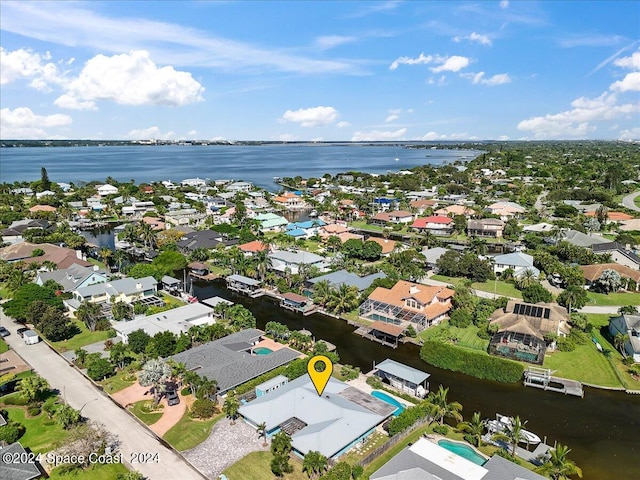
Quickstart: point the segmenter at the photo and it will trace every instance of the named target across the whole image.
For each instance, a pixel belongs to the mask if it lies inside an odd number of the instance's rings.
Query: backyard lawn
[[[271,452],[259,451],[249,454],[225,470],[223,472],[229,480],[243,480],[247,479],[258,480],[272,480],[276,478],[271,471],[270,464],[272,457]],[[280,477],[286,480],[309,480],[308,476],[302,472],[302,464],[294,460],[290,460],[290,464],[293,468],[293,472]]]
[[[418,338],[422,340],[426,340],[439,335],[443,332],[447,332],[458,339],[457,345],[478,350],[487,351],[488,341],[477,336],[478,329],[475,325],[471,325],[465,328],[454,327],[449,325],[447,320],[438,325],[424,330],[418,334]]]
[[[204,420],[200,420],[192,419],[187,411],[179,422],[170,429],[162,438],[179,451],[184,451],[193,448],[201,443],[208,438],[212,427],[216,422],[224,417],[224,414],[220,413],[210,419]]]
[[[494,292],[499,296],[503,296],[517,298],[522,298],[521,292],[515,288],[513,284],[500,280],[495,281],[489,280],[481,283],[479,282],[475,282],[470,286],[474,289],[485,292],[494,293]],[[435,275],[431,277],[431,279],[448,283],[454,286],[461,284],[466,279],[459,277],[452,277],[441,275]]]
[[[617,292],[606,294],[590,292],[588,292],[588,301],[587,306],[591,305],[608,306],[640,305],[640,292]]]
[[[84,323],[76,320],[72,320],[73,324],[81,331],[73,337],[67,340],[56,342],[52,342],[53,347],[60,352],[73,351],[81,347],[94,343],[107,340],[109,337],[108,331],[98,331],[90,332]]]

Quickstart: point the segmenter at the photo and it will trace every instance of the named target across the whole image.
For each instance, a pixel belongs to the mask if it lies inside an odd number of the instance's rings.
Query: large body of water
[[[640,478],[640,396],[587,388],[583,399],[526,387],[519,384],[506,384],[482,380],[437,368],[423,362],[419,356],[419,347],[412,344],[401,345],[395,350],[353,334],[354,329],[344,321],[318,314],[303,316],[280,308],[275,301],[267,297],[253,299],[236,294],[226,289],[222,280],[209,283],[194,283],[194,292],[200,299],[217,295],[243,305],[251,310],[256,318],[258,328],[264,329],[266,322],[275,321],[285,324],[291,329],[308,329],[317,338],[322,338],[336,345],[342,363],[358,366],[364,372],[370,371],[374,364],[390,358],[430,373],[430,389],[436,389],[439,384],[449,388],[449,400],[462,402],[465,418],[469,419],[474,411],[480,411],[483,417],[495,418],[495,412],[512,416],[518,415],[524,420],[528,420],[527,429],[537,434],[551,445],[556,441],[568,445],[572,450],[570,456],[583,470],[586,480],[623,480]]]
[[[478,151],[408,149],[401,146],[369,146],[353,144],[297,144],[291,145],[226,146],[141,146],[0,148],[0,181],[11,183],[15,181],[31,181],[39,179],[42,167],[46,168],[50,179],[57,182],[104,181],[108,175],[119,181],[127,182],[134,178],[137,183],[168,180],[176,182],[188,178],[230,179],[250,181],[259,186],[272,190],[278,188],[273,180],[274,176],[285,177],[301,176],[305,178],[319,177],[327,173],[334,174],[352,170],[370,173],[384,173],[427,164],[440,165],[462,158],[473,159]]]

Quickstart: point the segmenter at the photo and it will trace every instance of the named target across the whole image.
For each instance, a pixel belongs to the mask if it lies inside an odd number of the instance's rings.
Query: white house
[[[157,282],[153,277],[150,276],[137,279],[133,278],[125,278],[105,283],[95,284],[76,289],[73,295],[75,300],[80,303],[84,301],[89,301],[95,303],[100,303],[104,302],[113,303],[121,301],[130,304],[134,301],[153,296],[157,293]]]
[[[34,282],[41,286],[48,280],[52,280],[61,285],[65,292],[74,292],[76,289],[86,287],[90,285],[107,282],[107,276],[104,271],[100,271],[97,266],[87,267],[76,264],[72,264],[69,268],[50,271],[39,271]]]
[[[104,197],[109,195],[113,195],[118,193],[118,188],[112,185],[108,184],[104,184],[96,187],[97,192],[100,197]]]
[[[516,252],[502,255],[498,255],[493,258],[494,262],[494,273],[499,274],[510,268],[514,270],[514,277],[518,277],[524,274],[525,271],[529,270],[533,272],[536,277],[540,276],[540,272],[533,264],[533,256],[520,252]]]

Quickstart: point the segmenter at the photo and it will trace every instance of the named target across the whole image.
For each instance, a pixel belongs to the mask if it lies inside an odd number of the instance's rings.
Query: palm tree
[[[481,416],[480,412],[474,412],[471,420],[467,422],[463,422],[458,425],[458,429],[472,436],[474,440],[474,444],[476,447],[480,445],[485,426]]]
[[[493,438],[497,440],[507,441],[512,447],[511,454],[513,456],[515,456],[517,444],[523,439],[522,433],[526,425],[527,421],[523,421],[517,416],[511,419],[510,423],[504,431],[494,434]]]
[[[263,422],[257,425],[257,431],[259,439],[262,438],[264,439],[262,446],[265,447],[267,446],[266,426],[266,422]]]
[[[238,399],[233,394],[228,394],[223,405],[223,410],[227,417],[231,419],[231,424],[234,425],[235,423],[240,405]]]
[[[449,388],[444,388],[440,385],[437,392],[432,392],[427,396],[427,401],[431,406],[431,411],[433,419],[437,421],[442,425],[444,424],[444,417],[455,419],[457,422],[461,422],[463,417],[460,412],[463,407],[459,402],[453,402],[449,403],[447,397]]]
[[[103,262],[108,271],[109,268],[109,260],[112,255],[113,255],[113,251],[106,247],[104,247],[99,250],[99,255],[102,259]]]
[[[46,261],[42,262],[41,267],[45,268],[48,271],[52,271],[57,270],[58,266],[55,262],[48,260],[44,260]]]
[[[309,451],[304,457],[303,463],[302,470],[306,472],[309,478],[317,478],[326,470],[328,465],[328,461],[326,457],[317,451]]]
[[[328,303],[331,298],[332,293],[332,289],[330,284],[327,280],[323,280],[316,283],[313,288],[313,301],[317,304],[323,307]]]
[[[23,378],[18,384],[18,389],[20,392],[20,396],[29,404],[34,402],[40,398],[44,393],[48,391],[50,387],[46,380],[38,375],[32,375],[32,376]]]
[[[160,359],[151,359],[145,363],[139,376],[139,382],[141,386],[150,386],[153,388],[154,396],[154,402],[157,404],[160,400],[160,395],[164,390],[166,382],[171,378],[171,368],[167,363]]]
[[[14,292],[27,283],[29,282],[25,275],[23,270],[19,267],[15,267],[10,273],[7,279],[7,287],[10,291]]]
[[[537,469],[541,473],[549,476],[554,480],[568,480],[571,475],[577,475],[582,479],[582,470],[571,460],[567,458],[568,454],[572,451],[566,445],[558,444],[555,449],[552,449],[549,457],[545,463]]]
[[[339,288],[332,290],[331,298],[327,303],[327,305],[334,313],[339,314],[344,312],[353,310],[358,305],[358,295],[359,293],[357,287],[345,284],[341,284]]]
[[[629,340],[629,336],[620,332],[618,332],[613,339],[615,348],[621,352],[624,356],[624,347],[625,343]]]
[[[209,380],[205,375],[202,379],[197,389],[196,394],[196,398],[203,399],[207,398],[212,400],[217,404],[217,399],[218,383],[215,379]]]
[[[104,316],[102,312],[102,308],[96,303],[91,302],[87,301],[83,301],[76,311],[76,318],[84,323],[90,331],[94,332],[98,320],[102,319]]]
[[[125,251],[120,249],[117,249],[113,254],[113,259],[117,267],[119,274],[121,270],[122,265],[127,258],[127,255]]]
[[[268,250],[258,251],[254,258],[255,264],[255,269],[260,280],[262,283],[265,280],[267,273],[272,266],[272,260],[267,251]]]
[[[526,269],[519,277],[517,281],[518,285],[520,289],[525,289],[531,286],[537,282],[535,274],[531,269]]]
[[[138,232],[139,236],[143,241],[146,248],[151,249],[154,247],[156,238],[156,233],[151,225],[147,223],[143,222],[138,226]]]

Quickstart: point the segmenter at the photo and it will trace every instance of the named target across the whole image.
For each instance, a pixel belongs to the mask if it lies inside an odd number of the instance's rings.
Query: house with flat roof
[[[455,292],[447,287],[423,285],[401,280],[390,289],[382,287],[377,287],[362,304],[359,308],[359,316],[369,321],[379,322],[398,326],[402,329],[412,325],[419,331],[437,324],[446,317],[452,307],[451,300]]]
[[[269,343],[271,352],[258,354],[254,350],[263,339],[264,332],[257,329],[246,329],[221,338],[170,357],[177,362],[183,362],[188,370],[193,371],[201,376],[205,376],[209,379],[215,379],[218,383],[218,390],[221,395],[232,389],[280,366],[287,364],[302,354],[280,344]]]
[[[413,444],[408,446],[372,474],[369,480],[546,480],[544,477],[502,457],[495,455],[481,466],[425,438],[420,438]]]
[[[291,436],[293,451],[301,457],[310,451],[317,451],[328,458],[336,459],[356,445],[364,443],[367,437],[394,412],[396,407],[374,397],[331,377],[321,397],[317,393],[309,376],[306,374],[240,407],[239,413],[247,423],[255,428],[261,423],[265,423],[268,437],[283,430]]]
[[[390,359],[387,359],[374,367],[374,374],[386,383],[398,390],[422,398],[428,393],[429,389],[427,380],[430,376],[430,374]]]
[[[142,330],[151,337],[160,332],[169,331],[177,335],[187,332],[192,326],[215,323],[215,319],[213,315],[213,309],[199,302],[186,305],[156,314],[139,317],[129,321],[113,321],[112,324],[118,337],[122,339],[123,343],[128,343],[128,337],[133,331]]]

